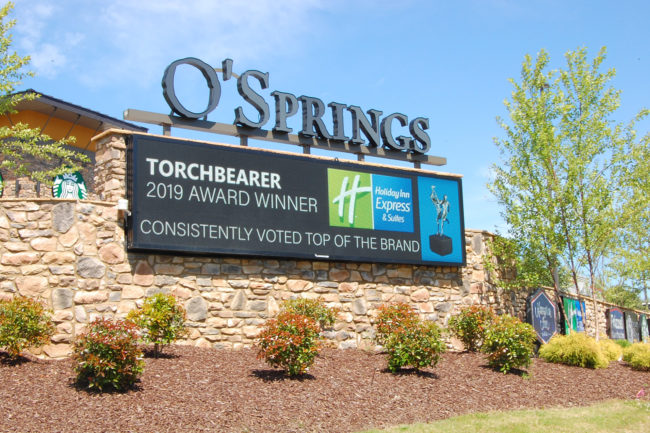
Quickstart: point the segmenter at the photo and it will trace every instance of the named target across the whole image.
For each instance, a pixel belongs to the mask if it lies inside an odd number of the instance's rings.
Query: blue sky
[[[553,67],[564,66],[564,52],[587,46],[591,59],[603,45],[609,50],[605,68],[615,68],[618,74],[611,84],[622,91],[621,107],[615,120],[628,122],[639,109],[650,106],[650,1],[493,0],[424,1],[344,0],[272,0],[226,1],[118,0],[114,1],[68,0],[50,1],[18,0],[12,15],[18,22],[13,31],[13,49],[32,58],[30,68],[37,76],[26,79],[19,89],[29,88],[119,118],[128,107],[169,114],[160,83],[165,66],[178,58],[196,57],[218,68],[224,58],[233,58],[235,74],[253,68],[270,74],[270,86],[262,94],[271,103],[270,91],[277,90],[360,107],[430,119],[431,155],[447,157],[448,165],[433,170],[462,174],[466,228],[505,231],[497,204],[486,189],[491,165],[500,161],[492,139],[503,135],[494,118],[507,115],[502,102],[512,93],[508,78],[518,78],[525,54],[536,55],[542,47],[550,53]],[[208,100],[199,73],[189,69],[177,78],[183,103],[199,112]],[[218,108],[208,116],[211,121],[233,123],[233,108],[242,104],[233,79],[222,84],[222,97]],[[202,136],[176,128],[172,135],[232,143],[233,138]],[[647,134],[650,121],[643,122],[638,131]],[[161,133],[159,127],[146,125],[152,133]]]

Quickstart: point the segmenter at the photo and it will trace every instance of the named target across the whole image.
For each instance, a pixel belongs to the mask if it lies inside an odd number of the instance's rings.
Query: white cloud
[[[316,12],[341,2],[320,0],[263,0],[249,1],[229,0],[217,1],[205,0],[189,1],[167,0],[120,0],[108,2],[72,0],[63,0],[53,4],[44,2],[19,0],[16,5],[15,16],[18,22],[15,31],[17,45],[23,55],[31,54],[33,67],[38,76],[54,77],[62,72],[79,74],[75,78],[89,86],[103,86],[115,80],[128,80],[133,84],[145,86],[157,81],[166,65],[178,57],[195,56],[216,65],[227,57],[235,58],[238,63],[255,62],[274,53],[291,53],[300,49],[302,36],[305,32],[317,31]]]
[[[44,44],[39,46],[38,50],[31,54],[31,64],[34,70],[40,75],[50,78],[55,76],[62,69],[63,69],[66,63],[66,58],[57,46],[50,44]]]

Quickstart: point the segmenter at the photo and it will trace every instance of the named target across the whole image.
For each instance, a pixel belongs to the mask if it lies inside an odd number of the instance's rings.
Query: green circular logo
[[[87,189],[83,178],[79,172],[56,175],[52,189],[53,196],[56,198],[62,198],[87,199]]]

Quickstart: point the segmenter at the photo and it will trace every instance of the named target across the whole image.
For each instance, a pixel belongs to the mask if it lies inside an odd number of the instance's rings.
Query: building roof
[[[46,135],[55,140],[66,139],[70,137],[75,137],[75,141],[70,145],[82,151],[94,153],[95,149],[92,140],[94,136],[110,129],[119,129],[137,132],[148,132],[147,128],[88,109],[36,91],[32,89],[24,90],[13,95],[35,94],[40,96],[33,99],[20,101],[13,107],[15,112],[0,116],[0,126],[12,125],[20,122],[28,125],[32,128],[40,128],[41,133]]]
[[[39,92],[33,89],[29,89],[15,94],[36,94],[41,96],[33,100],[24,100],[18,103],[14,108],[18,111],[29,110],[38,112],[77,124],[97,131],[98,133],[108,129],[115,128],[144,132],[148,132],[147,128],[88,109]],[[76,116],[80,116],[78,120]]]

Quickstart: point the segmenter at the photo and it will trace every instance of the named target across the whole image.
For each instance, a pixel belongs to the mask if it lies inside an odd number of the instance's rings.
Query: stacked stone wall
[[[224,257],[180,256],[126,252],[123,222],[114,203],[57,199],[2,199],[0,215],[0,297],[5,299],[17,294],[44,299],[52,310],[57,332],[42,353],[49,357],[66,356],[70,350],[70,344],[88,322],[99,316],[123,317],[150,295],[161,292],[175,294],[187,309],[190,334],[183,343],[201,346],[235,348],[251,346],[265,321],[277,313],[283,300],[297,297],[318,298],[341,310],[337,323],[325,336],[336,348],[373,347],[373,317],[382,303],[399,301],[412,303],[422,317],[445,326],[450,316],[466,305],[486,304],[501,312],[514,312],[507,304],[510,297],[493,288],[485,279],[481,256],[486,233],[468,231],[465,239],[469,265],[465,268]]]
[[[126,148],[124,135],[109,132],[98,137],[94,180],[96,200],[78,200],[26,197],[0,199],[0,300],[17,294],[44,299],[53,312],[57,330],[50,343],[36,353],[51,358],[68,356],[74,338],[82,332],[87,323],[100,316],[122,317],[141,304],[146,297],[160,292],[174,294],[186,308],[190,333],[181,343],[205,347],[238,348],[251,346],[266,321],[277,314],[283,300],[299,297],[321,299],[328,305],[341,310],[335,326],[324,334],[332,346],[343,348],[373,348],[373,321],[381,304],[391,302],[408,302],[425,318],[446,327],[449,318],[467,305],[486,305],[500,314],[508,313],[525,320],[527,291],[509,292],[494,286],[484,266],[491,233],[467,229],[465,235],[466,267],[444,267],[274,259],[227,256],[200,256],[133,253],[127,251],[123,215],[117,208],[117,201],[126,195]],[[599,312],[599,320],[604,320],[604,307]],[[587,301],[587,316],[589,321],[590,307]]]

